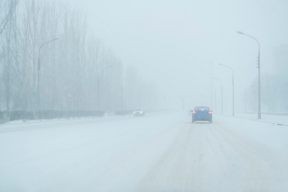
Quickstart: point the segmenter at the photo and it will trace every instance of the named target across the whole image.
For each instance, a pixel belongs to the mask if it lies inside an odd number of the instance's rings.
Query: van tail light
[[[198,112],[194,111],[191,113],[195,114]]]
[[[212,111],[207,112],[210,114],[212,114]]]

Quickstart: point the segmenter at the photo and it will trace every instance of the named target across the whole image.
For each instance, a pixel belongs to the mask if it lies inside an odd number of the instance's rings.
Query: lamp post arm
[[[45,45],[51,42],[58,40],[60,38],[57,38],[53,39],[44,43],[39,47],[38,56],[38,70],[40,70],[40,54],[41,50],[43,47]]]
[[[240,32],[240,34],[244,35],[253,39],[257,42],[258,48],[258,68],[260,68],[260,42],[254,37],[245,33]]]
[[[39,113],[40,115],[40,52],[43,46],[49,43],[59,39],[60,38],[55,38],[53,39],[48,41],[44,43],[39,47],[38,54],[38,71],[37,86],[37,97],[38,117],[40,117]]]
[[[59,39],[60,38],[57,38],[53,39],[42,44],[39,48],[39,52],[40,52],[43,46],[51,42]]]
[[[228,66],[222,64],[218,64],[220,65],[227,68],[231,70],[232,74],[232,78],[234,79],[234,72],[232,68]]]
[[[109,66],[105,67],[104,67],[97,70],[97,74],[101,73],[99,72],[102,71],[108,68],[112,67],[112,65]]]
[[[242,34],[245,35],[253,39],[257,42],[259,50],[260,50],[260,44],[258,40],[254,37],[244,33]]]
[[[220,82],[222,88],[222,81],[219,79],[212,77],[212,79],[214,79]]]

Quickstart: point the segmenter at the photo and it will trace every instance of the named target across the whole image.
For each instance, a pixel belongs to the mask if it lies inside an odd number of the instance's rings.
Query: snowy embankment
[[[240,113],[238,115],[237,113],[235,117],[238,118],[248,119],[265,123],[269,123],[272,124],[288,126],[288,115],[280,115],[265,114],[261,114],[261,119],[258,119],[258,114]]]
[[[191,117],[181,113],[157,113],[135,118],[131,116],[121,117],[106,117],[102,119],[92,118],[65,120],[58,120],[38,122],[11,123],[0,126],[0,191],[60,191],[110,191],[217,191],[221,192],[226,191],[287,191],[288,187],[285,180],[288,176],[288,151],[288,128],[284,126],[236,118],[215,115],[213,124],[208,124],[204,122],[191,123]]]

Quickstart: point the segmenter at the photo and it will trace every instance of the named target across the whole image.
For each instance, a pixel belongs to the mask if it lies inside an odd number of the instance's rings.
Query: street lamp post
[[[121,82],[121,114],[123,111],[123,94],[122,81]]]
[[[40,58],[41,54],[40,55],[41,51],[41,48],[42,50],[43,46],[51,42],[58,40],[60,38],[55,38],[51,40],[44,43],[39,47],[38,54],[38,77],[37,82],[38,80],[37,85],[37,97],[38,113],[38,117],[40,117],[40,65],[41,67],[40,63],[41,65],[40,60],[41,62]]]
[[[212,79],[218,80],[220,82],[221,86],[221,107],[222,111],[221,109],[222,116],[223,114],[223,88],[222,81],[219,79],[212,77]]]
[[[218,64],[220,65],[227,68],[231,70],[232,74],[232,116],[234,116],[234,72],[232,68],[228,66],[224,65],[220,63]]]
[[[261,91],[260,87],[261,89],[260,78],[260,44],[258,40],[254,37],[244,33],[240,31],[237,31],[238,34],[244,35],[253,39],[257,42],[258,46],[258,119],[261,119]]]
[[[121,110],[123,113],[123,85],[122,85],[124,80],[125,80],[130,77],[126,77],[122,79],[121,82]]]
[[[101,71],[108,68],[112,67],[112,65],[105,67],[98,70],[97,73],[97,95],[98,109],[98,110],[102,109],[100,107],[100,76],[99,78],[100,71]]]
[[[71,117],[71,109],[72,95],[70,94],[68,94],[68,103],[69,111],[69,115],[68,115],[70,119]]]

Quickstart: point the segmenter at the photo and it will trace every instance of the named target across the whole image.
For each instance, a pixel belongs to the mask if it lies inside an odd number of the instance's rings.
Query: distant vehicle
[[[210,110],[209,107],[205,106],[196,106],[192,112],[192,123],[194,123],[196,121],[209,121],[209,123],[212,123],[212,112],[214,112]]]
[[[141,109],[137,109],[133,112],[134,116],[144,116],[145,114],[145,112]]]

